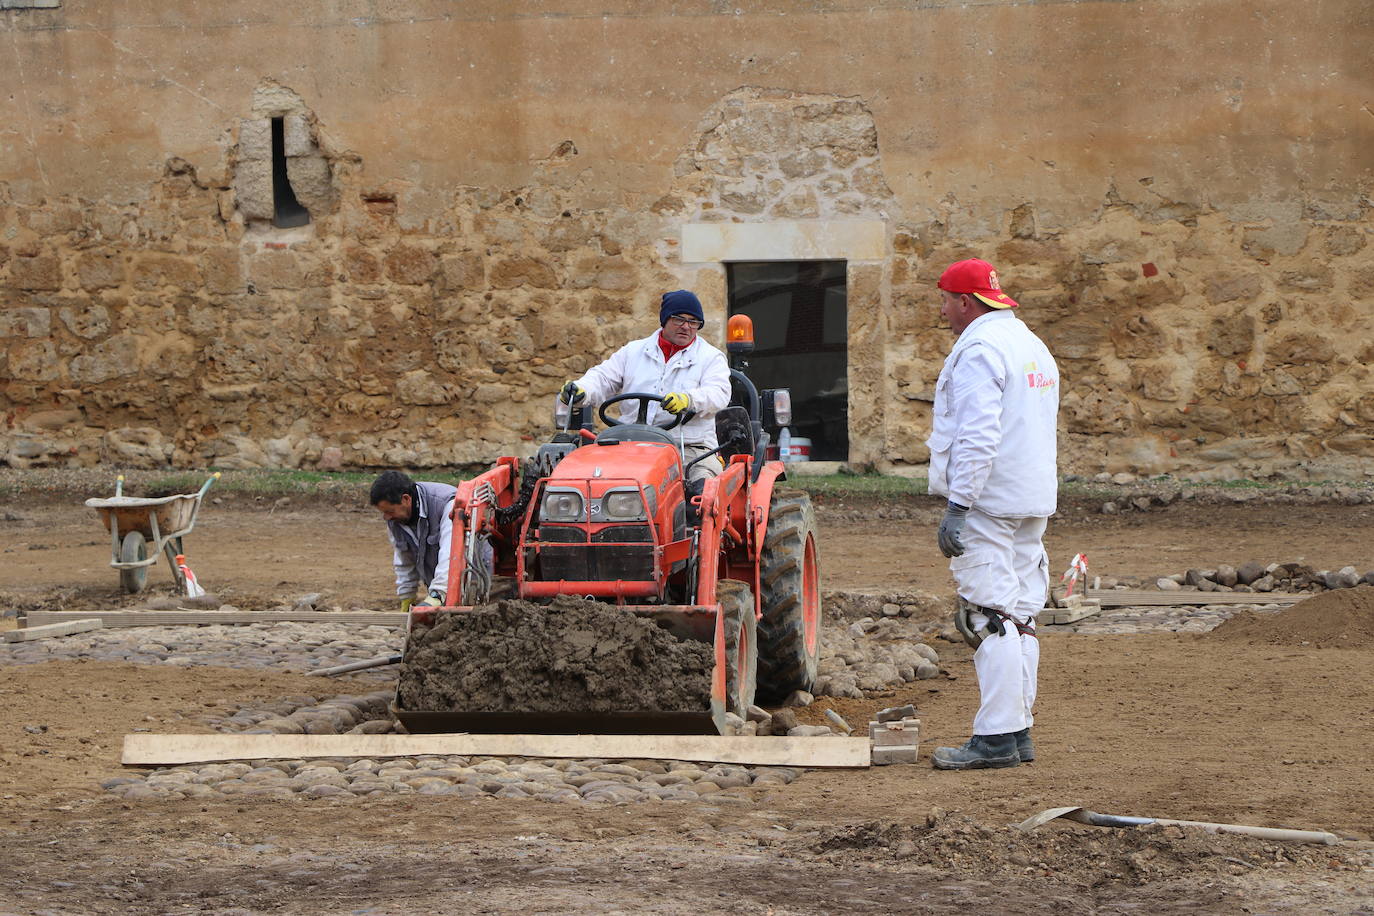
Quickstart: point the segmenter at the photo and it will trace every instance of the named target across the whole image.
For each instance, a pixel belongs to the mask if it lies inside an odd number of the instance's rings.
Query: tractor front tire
[[[722,580],[717,583],[717,599],[723,607],[726,663],[726,695],[725,710],[746,719],[748,707],[754,703],[757,684],[758,634],[753,595],[747,583],[734,580]]]
[[[817,675],[821,619],[819,569],[816,547],[814,511],[808,494],[793,490],[775,489],[771,497],[760,570],[762,617],[759,622],[758,699],[766,705],[783,702],[793,691],[812,691]]]
[[[142,534],[136,531],[127,532],[121,542],[120,561],[126,563],[141,561],[147,558],[147,543]],[[121,586],[126,593],[135,594],[142,592],[146,586],[148,574],[148,566],[119,570]]]

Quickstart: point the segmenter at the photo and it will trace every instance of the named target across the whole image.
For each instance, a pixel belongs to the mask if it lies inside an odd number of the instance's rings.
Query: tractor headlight
[[[584,499],[580,491],[559,489],[546,492],[541,505],[541,521],[564,522],[582,521],[584,516]]]
[[[602,511],[604,519],[627,520],[643,520],[645,516],[643,496],[636,490],[614,490],[607,493],[602,500]]]

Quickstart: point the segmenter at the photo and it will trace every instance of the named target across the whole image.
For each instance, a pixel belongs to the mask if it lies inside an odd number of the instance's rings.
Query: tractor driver
[[[662,410],[675,416],[691,410],[695,416],[670,433],[682,441],[685,464],[717,448],[714,415],[729,404],[731,388],[728,364],[724,353],[697,336],[704,323],[704,312],[696,295],[685,289],[662,294],[659,332],[627,344],[579,378],[566,382],[559,395],[566,404],[599,403],[624,392],[641,392],[659,395],[662,399],[648,411],[647,422],[654,423]],[[717,454],[693,465],[688,475],[692,481],[716,476],[724,466]],[[622,402],[621,419],[632,422],[640,405],[633,401]]]
[[[438,607],[443,604],[447,590],[452,534],[452,512],[456,488],[448,484],[414,481],[402,471],[389,470],[380,474],[370,489],[370,502],[386,520],[393,551],[396,592],[401,599],[401,611],[408,611],[412,603]],[[424,586],[426,595],[417,601],[417,591]]]

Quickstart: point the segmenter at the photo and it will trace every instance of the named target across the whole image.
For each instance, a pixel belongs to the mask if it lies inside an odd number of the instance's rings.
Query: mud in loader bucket
[[[726,712],[744,713],[735,688],[736,702],[727,701],[735,684],[746,683],[752,688],[753,671],[729,672],[727,644],[738,644],[739,637],[728,639],[719,606],[611,605],[558,598],[550,607],[517,600],[483,607],[413,608],[392,712],[410,733],[606,734],[723,734]],[[556,613],[573,618],[558,627],[542,626]]]

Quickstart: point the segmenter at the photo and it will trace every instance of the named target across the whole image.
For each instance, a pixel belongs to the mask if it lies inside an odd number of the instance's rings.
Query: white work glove
[[[950,558],[962,556],[966,549],[959,538],[967,518],[968,507],[949,501],[937,533],[937,542],[941,551],[945,557]]]

